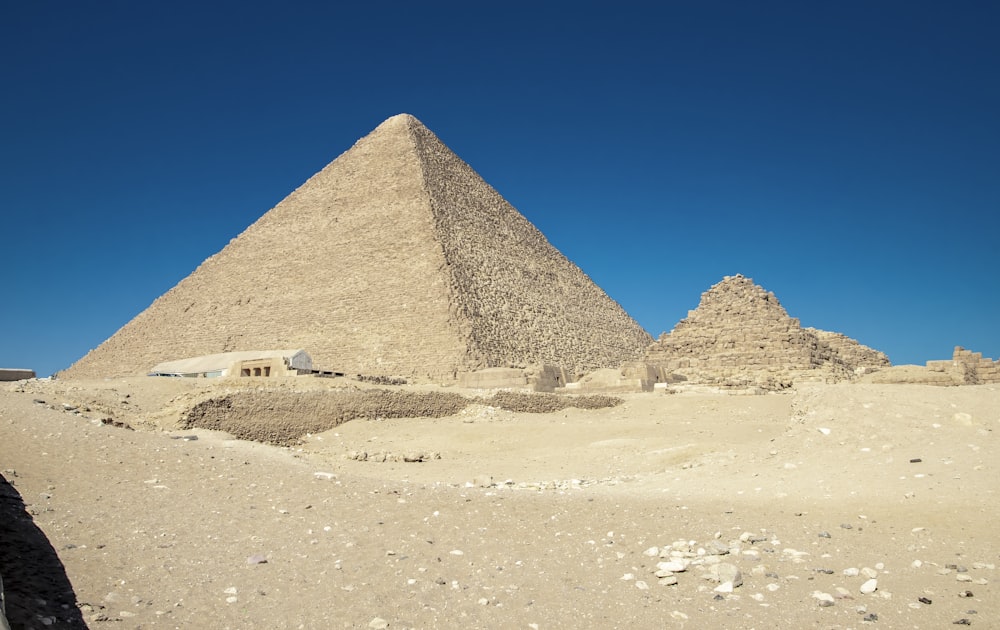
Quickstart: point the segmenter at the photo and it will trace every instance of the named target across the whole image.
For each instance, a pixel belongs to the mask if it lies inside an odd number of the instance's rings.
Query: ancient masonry
[[[960,346],[955,346],[952,361],[927,361],[926,366],[929,371],[947,374],[955,384],[991,384],[1000,383],[1000,361],[994,361],[989,358],[983,358],[982,353],[969,351]]]
[[[796,380],[819,380],[831,382],[850,379],[863,372],[888,366],[890,362],[885,355],[840,334],[801,327],[797,318],[790,318],[775,296],[741,275],[727,277],[703,294],[699,305],[668,334],[663,334],[648,350],[645,362],[659,369],[666,378],[682,378],[688,382],[730,387],[754,387],[771,390],[789,388]]]
[[[960,346],[956,346],[951,360],[935,360],[926,362],[926,366],[910,365],[902,365],[879,371],[865,378],[869,382],[883,384],[911,384],[945,386],[992,384],[1000,383],[1000,362],[983,357],[981,353],[969,351]]]
[[[404,114],[390,118],[314,176],[92,352],[59,375],[64,378],[93,378],[143,374],[159,362],[222,352],[299,347],[310,353],[316,366],[356,374],[454,379],[460,372],[491,367],[521,367],[550,364],[576,374],[640,358],[652,338],[576,266],[553,247],[537,229],[415,118]]]

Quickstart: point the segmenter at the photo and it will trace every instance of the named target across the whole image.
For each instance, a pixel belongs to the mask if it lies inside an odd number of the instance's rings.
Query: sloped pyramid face
[[[481,368],[550,363],[580,372],[640,357],[652,338],[569,260],[548,243],[544,236],[416,119],[406,114],[392,117],[309,180],[97,348],[59,375],[67,379],[143,374],[158,362],[227,351],[290,348],[306,349],[317,367],[361,374],[453,378],[457,372]]]
[[[646,361],[682,375],[695,382],[780,389],[810,371],[822,372],[822,379],[835,381],[852,378],[859,368],[876,368],[890,364],[886,356],[843,335],[802,327],[798,319],[790,317],[775,296],[741,275],[727,277],[702,294],[700,304],[668,334],[663,335],[648,349]]]

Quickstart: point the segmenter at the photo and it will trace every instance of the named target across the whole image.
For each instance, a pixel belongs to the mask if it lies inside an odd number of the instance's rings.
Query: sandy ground
[[[134,379],[109,382],[38,381],[0,386],[0,562],[12,627],[183,628],[884,628],[1000,627],[1000,521],[997,431],[1000,427],[1000,388],[881,385],[805,386],[788,395],[629,394],[617,408],[522,415],[478,404],[445,419],[353,420],[288,448],[241,441],[219,432],[176,429],[179,412],[205,393],[205,383],[174,379]],[[440,452],[440,459],[416,463],[349,459],[360,454],[415,452]],[[100,423],[107,416],[136,429]]]

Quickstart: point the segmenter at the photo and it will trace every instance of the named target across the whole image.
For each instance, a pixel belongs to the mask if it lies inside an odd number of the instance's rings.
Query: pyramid
[[[143,374],[159,362],[222,352],[284,348],[304,348],[317,367],[355,374],[454,379],[457,373],[482,368],[552,364],[579,373],[641,357],[652,338],[576,266],[552,246],[538,230],[414,117],[403,113],[388,119],[306,182],[94,350],[59,375],[63,378],[95,378]]]
[[[889,366],[889,360],[885,355],[841,334],[802,327],[798,319],[790,317],[775,296],[742,275],[726,277],[703,294],[699,305],[668,334],[664,334],[647,350],[646,361],[668,372],[680,375],[692,382],[737,387],[753,386],[771,390],[784,388],[801,379],[836,381],[847,380],[864,371]]]

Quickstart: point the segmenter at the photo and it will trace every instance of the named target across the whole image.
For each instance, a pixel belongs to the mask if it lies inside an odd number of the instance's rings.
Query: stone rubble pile
[[[441,454],[437,452],[429,452],[419,451],[403,453],[398,453],[387,451],[380,451],[372,452],[351,450],[346,456],[347,459],[358,461],[376,462],[380,463],[385,462],[394,462],[415,463],[424,462],[441,459]]]

